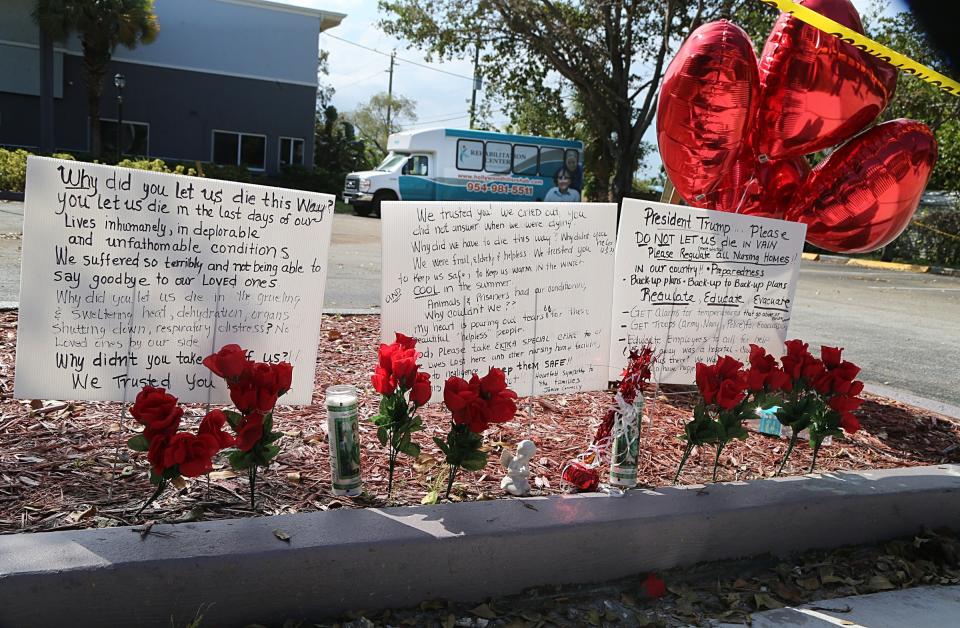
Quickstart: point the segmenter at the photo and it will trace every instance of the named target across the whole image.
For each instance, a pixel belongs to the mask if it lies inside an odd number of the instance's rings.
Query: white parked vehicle
[[[383,200],[440,200],[541,201],[557,184],[555,176],[564,166],[569,177],[569,187],[575,191],[578,200],[583,180],[582,141],[469,130],[441,128],[397,133],[389,136],[387,157],[374,170],[350,173],[346,178],[343,199],[362,217],[378,211]]]

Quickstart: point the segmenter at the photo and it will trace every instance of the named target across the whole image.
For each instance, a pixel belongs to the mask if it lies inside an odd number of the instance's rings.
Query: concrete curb
[[[696,562],[871,542],[911,534],[923,526],[957,525],[960,520],[960,464],[863,472],[848,472],[749,482],[631,492],[620,498],[596,494],[402,508],[348,510],[190,524],[156,525],[144,540],[132,527],[0,536],[0,624],[14,626],[182,626],[203,609],[204,625],[279,624],[288,618],[318,620],[351,611],[411,606],[421,600],[439,598],[467,602],[518,592],[532,586],[599,581]],[[288,543],[276,538],[277,529],[289,535]]]
[[[855,258],[850,258],[845,256],[811,253],[802,253],[802,260],[808,261],[855,266],[886,270],[923,273],[960,277],[960,270],[947,267],[888,262]]]
[[[930,266],[901,263],[887,262],[854,258],[850,258],[846,263],[848,265],[887,270],[894,270],[907,272],[928,273],[930,270]]]

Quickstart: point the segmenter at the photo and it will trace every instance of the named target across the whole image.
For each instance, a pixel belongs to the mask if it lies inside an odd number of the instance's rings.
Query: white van
[[[571,188],[581,191],[583,178],[583,145],[580,141],[469,130],[441,128],[397,133],[389,136],[387,157],[374,170],[350,173],[346,178],[343,198],[361,217],[379,211],[381,201],[388,200],[478,200],[502,201],[517,200],[540,201],[555,184],[554,176],[565,164],[572,178]]]

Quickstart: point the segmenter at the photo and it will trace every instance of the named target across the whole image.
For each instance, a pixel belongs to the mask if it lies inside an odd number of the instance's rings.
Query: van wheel
[[[378,191],[374,196],[372,204],[373,210],[379,216],[381,216],[381,203],[384,201],[394,201],[399,199],[394,192],[387,190],[383,191]]]

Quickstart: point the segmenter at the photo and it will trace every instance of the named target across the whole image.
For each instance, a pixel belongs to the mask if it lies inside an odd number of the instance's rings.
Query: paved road
[[[866,382],[885,386],[960,407],[960,278],[893,271],[882,271],[829,264],[803,262],[788,337],[799,337],[811,343],[814,351],[821,343],[845,347],[845,356],[863,367],[862,377]],[[365,308],[378,306],[380,289],[380,220],[338,214],[334,222],[325,306],[329,308]],[[17,203],[0,203],[0,301],[17,301],[19,293],[20,239],[2,235],[20,232],[23,206]]]

